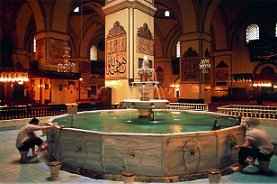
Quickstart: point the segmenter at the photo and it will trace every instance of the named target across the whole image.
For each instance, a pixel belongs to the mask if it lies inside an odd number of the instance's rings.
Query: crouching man
[[[57,126],[53,124],[45,125],[39,125],[39,120],[36,118],[32,118],[29,123],[21,128],[17,136],[16,142],[16,146],[19,151],[21,156],[20,161],[20,163],[26,163],[31,162],[32,158],[36,157],[38,152],[45,150],[47,148],[47,144],[39,137],[35,134],[35,131],[44,130],[45,130],[56,127]],[[27,156],[30,149],[32,149],[32,157],[29,157]],[[37,145],[38,149],[36,151],[36,147]]]
[[[238,145],[234,147],[238,149],[239,149],[239,164],[238,166],[233,168],[234,171],[241,171],[249,164],[248,160],[251,159],[252,161],[258,159],[260,172],[262,174],[268,174],[270,173],[269,166],[271,158],[273,154],[273,145],[271,141],[271,137],[269,135],[265,130],[257,128],[258,123],[256,119],[248,118],[244,121],[246,121],[246,127],[247,129],[244,142],[242,145]]]

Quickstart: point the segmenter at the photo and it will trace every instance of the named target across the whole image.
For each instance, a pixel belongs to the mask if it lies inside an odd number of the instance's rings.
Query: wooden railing
[[[222,106],[217,108],[217,110],[218,112],[230,115],[232,115],[244,117],[263,118],[272,119],[277,119],[277,106],[270,106],[252,105],[225,105],[227,106]]]
[[[177,110],[191,110],[204,111],[208,111],[208,106],[207,104],[193,103],[170,103],[168,107],[168,109]]]

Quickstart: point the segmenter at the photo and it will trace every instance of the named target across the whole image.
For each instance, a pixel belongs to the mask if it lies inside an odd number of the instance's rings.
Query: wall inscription
[[[123,27],[118,21],[116,21],[111,29],[110,29],[108,34],[106,38],[106,52],[105,73],[105,79],[108,80],[127,79],[127,36],[126,32]]]

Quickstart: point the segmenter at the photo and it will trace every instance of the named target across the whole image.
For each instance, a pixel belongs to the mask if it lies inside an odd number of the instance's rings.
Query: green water
[[[112,112],[107,112],[85,113],[77,115],[72,124],[72,118],[68,116],[56,119],[55,121],[62,125],[66,127],[71,127],[88,130],[107,132],[114,132],[137,133],[169,133],[190,132],[203,131],[212,130],[215,120],[217,120],[218,124],[223,128],[234,126],[238,123],[237,119],[230,117],[221,117],[210,114],[200,114],[185,112],[171,112],[161,111],[155,112],[155,120],[153,121],[145,119],[138,118],[138,114],[137,111],[110,111]]]

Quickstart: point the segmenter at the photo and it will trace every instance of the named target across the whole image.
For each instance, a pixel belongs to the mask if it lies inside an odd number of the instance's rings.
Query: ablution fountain
[[[150,80],[152,69],[149,68],[146,61],[139,71],[141,80],[132,84],[139,87],[141,94],[140,99],[131,100],[129,99],[122,102],[124,106],[132,109],[100,110],[78,113],[73,119],[71,115],[64,115],[52,118],[51,121],[64,125],[64,129],[54,130],[48,133],[49,151],[50,155],[63,163],[63,169],[80,174],[95,177],[99,177],[107,179],[120,180],[123,172],[131,173],[136,176],[136,181],[154,181],[165,182],[189,180],[207,176],[208,172],[215,169],[224,171],[231,165],[237,162],[237,152],[234,148],[234,145],[242,142],[243,134],[243,129],[240,125],[239,119],[233,117],[215,113],[207,112],[179,111],[169,110],[166,108],[168,104],[167,100],[159,100],[151,99],[148,94],[153,92],[145,91],[145,85],[156,86],[157,82]],[[213,131],[213,126],[215,122],[220,125],[220,129]],[[155,120],[152,119],[153,109],[155,112]],[[159,111],[155,111],[158,107]]]
[[[152,80],[154,75],[153,74],[153,70],[150,63],[146,56],[144,56],[144,58],[138,70],[138,74],[140,79],[140,81],[136,81],[131,83],[134,87],[138,87],[140,92],[140,96],[139,99],[124,99],[121,103],[122,107],[129,108],[133,108],[138,110],[140,119],[141,118],[146,118],[154,120],[154,113],[153,109],[165,109],[168,104],[168,100],[162,99],[154,99],[154,89],[158,93],[158,97],[160,97],[158,89],[158,86],[159,82],[157,81]]]

